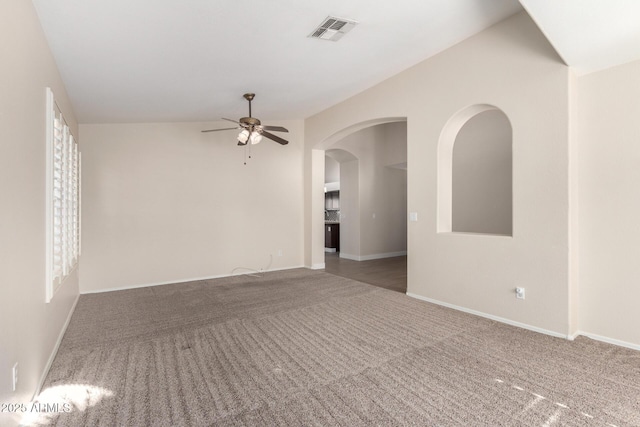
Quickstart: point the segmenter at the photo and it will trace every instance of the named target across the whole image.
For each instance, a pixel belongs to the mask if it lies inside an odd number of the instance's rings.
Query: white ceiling
[[[241,94],[254,91],[253,114],[263,120],[306,118],[383,80],[522,10],[518,0],[402,0],[373,2],[369,0],[275,1],[245,0],[33,0],[36,9],[79,121],[86,123],[181,121],[205,121],[246,116],[247,105]],[[638,0],[520,0],[567,63],[588,71],[616,64],[611,62],[640,58]],[[329,15],[356,20],[360,23],[337,43],[306,37]],[[594,55],[593,45],[610,54],[612,42],[630,34],[629,48],[612,55]],[[621,12],[625,25],[614,22],[599,22],[600,17],[615,19]],[[601,42],[612,30],[616,30],[618,39]]]
[[[640,0],[519,0],[562,58],[579,75],[601,70],[640,59]]]

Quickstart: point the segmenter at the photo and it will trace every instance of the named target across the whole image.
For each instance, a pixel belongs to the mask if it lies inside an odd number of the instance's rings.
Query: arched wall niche
[[[441,233],[455,232],[507,236],[513,236],[513,177],[512,144],[513,134],[511,124],[505,113],[496,106],[485,104],[478,104],[464,108],[452,116],[442,130],[438,146],[438,214],[437,231]]]

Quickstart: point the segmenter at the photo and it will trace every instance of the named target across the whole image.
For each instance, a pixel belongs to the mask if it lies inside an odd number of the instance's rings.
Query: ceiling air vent
[[[324,40],[337,41],[345,34],[357,25],[357,21],[329,16],[308,36],[310,37]]]

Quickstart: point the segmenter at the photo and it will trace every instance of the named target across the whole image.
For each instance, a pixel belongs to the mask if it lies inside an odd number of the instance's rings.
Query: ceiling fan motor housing
[[[251,117],[243,117],[239,119],[239,122],[244,125],[251,126],[259,126],[261,123],[259,119]]]

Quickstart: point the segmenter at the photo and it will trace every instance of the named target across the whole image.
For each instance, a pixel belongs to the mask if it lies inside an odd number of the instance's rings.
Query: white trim
[[[58,337],[53,350],[42,373],[37,386],[36,390],[31,399],[33,401],[40,393],[45,380],[48,374],[52,364],[56,356],[61,343],[76,307],[80,294],[77,294],[69,313],[61,330]]]
[[[335,248],[329,248],[325,247],[324,249],[325,253],[333,253],[337,252],[337,249]]]
[[[552,336],[571,340],[569,335],[556,332],[537,327],[519,322],[485,313],[478,311],[455,305],[407,292],[407,296],[428,302],[471,314],[486,318],[510,325]]]
[[[353,255],[342,252],[340,252],[340,258],[350,259],[356,261],[363,261],[379,259],[386,258],[402,256],[406,256],[408,251],[399,251],[397,252],[393,252],[376,254],[368,255]]]
[[[178,279],[168,281],[124,286],[116,288],[111,288],[86,291],[81,290],[80,294],[91,294],[134,289],[166,285],[172,284],[215,279],[222,278],[239,276],[253,274],[257,274],[301,268],[306,268],[303,265],[295,266],[266,270],[245,272],[234,274],[227,274],[194,278]]]
[[[569,334],[567,337],[568,340],[572,341],[576,339],[577,337],[581,335],[580,331],[577,331],[572,334]]]
[[[577,331],[571,334],[563,334],[507,319],[447,303],[407,292],[407,296],[460,311],[497,321],[514,326],[540,333],[573,341],[579,336],[583,336],[595,340],[614,345],[640,351],[640,344],[633,343],[586,332],[582,331]]]
[[[312,270],[318,270],[325,269],[325,263],[317,263],[315,264],[314,264],[310,267],[306,267]]]
[[[627,348],[640,351],[640,344],[631,343],[629,342],[611,338],[595,334],[593,334],[581,331],[578,331],[576,335],[581,335],[591,339]]]

